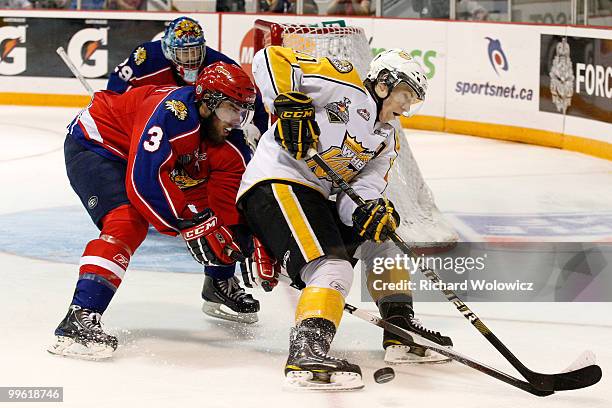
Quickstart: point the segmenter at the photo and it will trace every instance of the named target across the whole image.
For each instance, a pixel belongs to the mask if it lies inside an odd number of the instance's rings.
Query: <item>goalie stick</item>
[[[63,47],[59,46],[56,51],[56,52],[60,57],[73,74],[81,83],[90,96],[93,96],[94,92],[89,84],[78,70],[69,57]]]
[[[527,368],[481,320],[481,319],[462,302],[453,291],[446,289],[442,291],[446,297],[464,316],[534,388],[542,391],[549,392],[578,389],[594,385],[601,379],[602,373],[601,369],[598,365],[592,364],[568,371],[554,374],[547,374],[535,372]],[[309,155],[344,193],[348,195],[356,204],[361,205],[365,204],[363,198],[358,195],[349,184],[322,159],[314,149],[309,149]],[[417,255],[396,232],[389,234],[396,245],[408,256],[417,257]],[[430,280],[437,283],[442,281],[432,269],[419,266],[419,270]],[[579,357],[570,367],[574,367],[582,365]]]

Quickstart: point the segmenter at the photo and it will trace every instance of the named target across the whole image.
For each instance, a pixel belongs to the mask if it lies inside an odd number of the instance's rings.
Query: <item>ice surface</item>
[[[0,267],[2,279],[0,295],[0,386],[64,386],[64,401],[60,407],[286,407],[484,407],[568,407],[612,407],[612,384],[607,374],[612,368],[612,306],[604,303],[478,304],[469,305],[530,369],[545,372],[563,371],[584,349],[594,350],[605,374],[601,383],[585,390],[561,393],[543,399],[532,396],[458,364],[395,367],[396,379],[388,384],[375,384],[371,374],[383,366],[380,329],[346,315],[332,349],[362,366],[366,389],[352,393],[295,393],[282,390],[282,371],[297,292],[283,284],[271,293],[255,293],[262,303],[259,324],[248,326],[207,318],[200,310],[201,275],[197,273],[178,274],[166,271],[198,272],[196,265],[181,253],[180,242],[148,238],[147,247],[136,253],[133,264],[103,320],[108,330],[119,337],[120,346],[112,361],[94,363],[52,356],[44,350],[53,340],[52,332],[65,313],[76,281],[78,259],[85,243],[96,234],[64,174],[62,147],[66,125],[76,113],[76,109],[0,107],[0,185],[3,193],[0,202]],[[594,216],[598,219],[612,211],[612,163],[572,152],[470,137],[410,131],[410,143],[442,211],[451,214],[465,237],[476,232],[463,224],[460,214],[474,214]],[[415,306],[425,324],[453,337],[457,350],[506,371],[518,375],[448,303],[422,303]],[[358,302],[359,287],[354,287],[349,301],[374,311],[373,305]],[[156,257],[160,245],[172,248]]]

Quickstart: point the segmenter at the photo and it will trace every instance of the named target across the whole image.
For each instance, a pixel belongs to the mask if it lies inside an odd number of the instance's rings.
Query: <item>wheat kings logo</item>
[[[570,56],[570,47],[565,37],[563,40],[556,45],[556,53],[553,60],[552,67],[549,73],[550,79],[550,89],[553,103],[558,111],[564,114],[570,106],[574,90],[574,83],[575,79],[572,67],[572,62]]]
[[[321,158],[337,173],[346,181],[348,182],[354,178],[377,153],[367,149],[358,141],[346,131],[343,141],[341,146],[333,146],[320,154]],[[313,159],[308,159],[306,162],[309,167],[319,179],[323,180],[332,181],[325,171],[316,164]]]

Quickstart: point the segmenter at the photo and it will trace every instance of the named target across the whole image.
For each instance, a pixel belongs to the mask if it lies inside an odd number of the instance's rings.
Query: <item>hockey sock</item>
[[[205,266],[204,271],[205,275],[209,276],[216,279],[221,279],[226,280],[234,276],[235,272],[235,265],[222,266],[218,266],[214,265],[215,266]]]
[[[410,282],[410,274],[408,270],[399,268],[386,268],[380,273],[375,273],[372,271],[367,272],[367,284],[368,290],[373,300],[378,303],[383,299],[393,297],[395,301],[402,302],[411,301],[412,297],[412,293],[408,286],[408,282]]]
[[[344,298],[341,293],[334,289],[309,286],[303,289],[296,309],[295,320],[298,326],[302,320],[313,318],[322,318],[331,321],[337,328],[342,317],[344,305]]]
[[[130,260],[130,254],[124,246],[101,239],[96,239],[89,242],[85,249],[80,261],[79,278],[73,298],[71,303],[101,313],[105,311],[122,280]]]

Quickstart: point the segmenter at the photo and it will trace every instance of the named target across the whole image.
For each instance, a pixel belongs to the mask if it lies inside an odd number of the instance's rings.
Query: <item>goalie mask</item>
[[[413,116],[419,111],[425,99],[427,88],[427,79],[421,66],[418,62],[414,60],[408,52],[401,49],[391,49],[382,52],[376,56],[370,64],[370,68],[366,78],[374,84],[385,84],[387,89],[387,94],[383,96],[377,95],[384,100],[389,98],[402,107],[402,112],[397,113],[407,117]],[[405,86],[398,86],[405,83]]]
[[[164,56],[173,63],[180,77],[188,84],[194,84],[197,78],[199,70],[204,60],[206,49],[206,44],[201,26],[193,19],[186,17],[179,17],[169,24],[164,33],[161,43]]]
[[[195,89],[195,101],[201,101],[222,121],[229,124],[232,129],[241,129],[251,122],[254,114],[255,96],[255,88],[250,78],[239,66],[222,62],[216,62],[206,67],[197,78]]]

